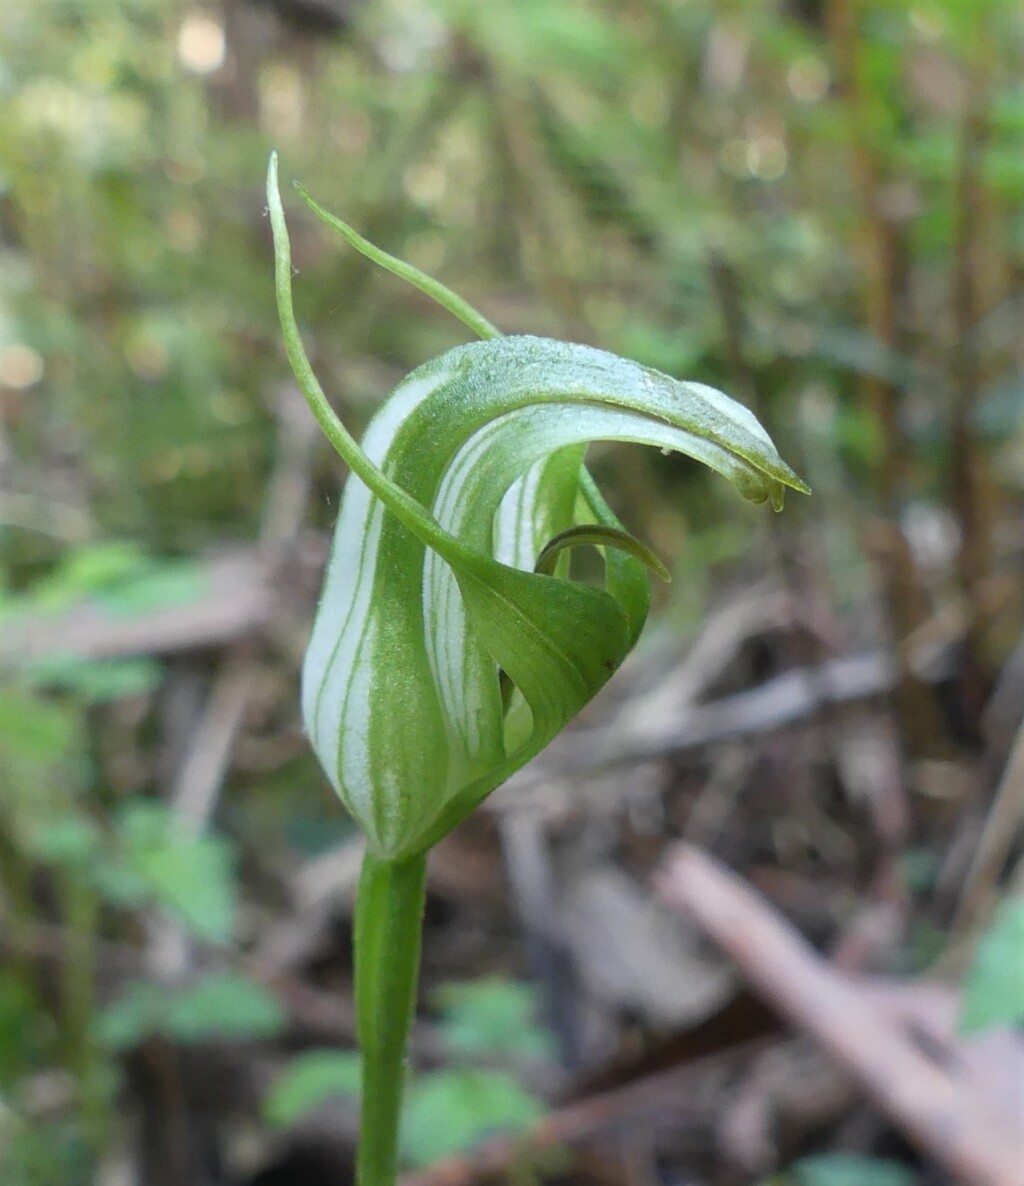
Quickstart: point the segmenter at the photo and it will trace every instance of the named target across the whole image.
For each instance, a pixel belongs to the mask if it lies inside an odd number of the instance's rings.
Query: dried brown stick
[[[962,543],[957,553],[957,573],[968,613],[961,682],[963,704],[972,727],[978,727],[983,706],[985,675],[983,668],[985,614],[982,602],[982,583],[989,569],[992,524],[984,480],[985,466],[972,424],[982,379],[976,330],[981,306],[979,283],[986,226],[985,211],[984,157],[990,132],[986,113],[988,82],[984,37],[982,50],[967,73],[956,194],[956,217],[951,302],[956,343],[952,355],[953,398],[949,431],[951,500],[960,525]]]
[[[276,412],[278,424],[276,459],[268,484],[261,516],[259,542],[264,553],[273,559],[292,545],[302,526],[313,480],[313,451],[320,438],[319,428],[297,387],[290,383],[281,387],[276,394]]]
[[[963,886],[951,930],[954,940],[962,940],[974,931],[992,908],[999,878],[1024,823],[1024,721],[1022,721],[1012,751],[997,788]]]
[[[953,932],[967,933],[959,918],[965,917],[963,905],[976,892],[972,886],[978,869],[990,859],[986,851],[991,840],[1002,843],[998,833],[1006,826],[998,817],[1005,808],[997,805],[1010,778],[1024,779],[1020,769],[1013,775],[1014,765],[1021,761],[1013,753],[1024,725],[1024,638],[1022,634],[1003,666],[985,708],[982,729],[985,739],[985,749],[978,767],[977,781],[980,786],[995,788],[994,799],[972,794],[965,802],[941,863],[932,896],[933,901],[946,916],[953,914],[959,920],[953,924]],[[998,879],[1005,854],[995,860]],[[990,831],[990,840],[983,839],[983,832]],[[969,913],[976,913],[972,904]]]
[[[34,613],[9,621],[0,635],[0,670],[60,655],[84,659],[105,659],[141,655],[154,655],[206,646],[222,645],[268,625],[276,604],[267,564],[254,547],[224,553],[201,564],[197,571],[197,595],[186,602],[131,616],[115,616],[89,601],[60,614]]]
[[[769,731],[805,720],[820,710],[822,702],[841,704],[869,699],[893,690],[897,673],[889,655],[880,651],[834,659],[818,667],[815,688],[807,671],[796,669],[747,691],[670,715],[651,712],[651,723],[629,719],[627,729],[576,730],[564,735],[545,755],[516,778],[517,786],[541,784],[554,776],[598,768],[605,765],[684,753],[721,740]],[[164,654],[231,643],[268,627],[278,605],[269,565],[258,548],[250,548],[213,558],[200,568],[202,592],[194,601],[126,618],[109,617],[100,607],[86,603],[60,615],[34,614],[8,626],[0,636],[0,670],[60,655],[92,659]],[[320,559],[308,557],[312,567]]]
[[[867,69],[870,41],[865,32],[861,0],[830,0],[824,9],[827,38],[834,56],[837,88],[850,121],[851,167],[858,209],[853,248],[864,280],[862,296],[864,322],[875,341],[896,355],[909,355],[909,267],[908,224],[914,212],[877,149],[873,135]],[[930,690],[913,677],[899,644],[927,617],[927,599],[896,510],[907,484],[907,442],[901,413],[902,391],[891,377],[868,372],[861,377],[865,401],[879,436],[878,455],[873,466],[879,507],[885,523],[878,534],[877,579],[885,597],[887,628],[900,660],[894,703],[910,753],[926,752],[933,738],[939,735],[938,706]]]
[[[648,721],[630,719],[626,730],[610,726],[571,730],[554,742],[545,755],[512,779],[519,791],[555,777],[624,762],[632,762],[681,754],[723,740],[763,733],[805,721],[820,709],[823,696],[829,704],[843,704],[870,699],[890,691],[895,685],[896,667],[889,655],[880,651],[832,660],[819,666],[812,681],[803,668],[790,671],[752,689],[664,716],[652,713]]]
[[[230,762],[235,741],[250,701],[255,672],[255,661],[244,647],[236,647],[230,651],[217,674],[202,713],[196,724],[187,753],[174,781],[170,796],[172,809],[189,835],[199,835],[205,830],[213,814]]]
[[[666,902],[697,922],[734,960],[752,984],[797,1026],[814,1036],[859,1082],[880,1107],[925,1151],[948,1168],[962,1186],[1021,1186],[1021,1148],[1014,1134],[1002,1126],[980,1099],[957,1082],[950,1071],[930,1061],[891,1018],[878,1009],[858,987],[816,955],[809,945],[751,889],[713,858],[689,846],[677,846],[658,877],[658,890]]]
[[[504,812],[498,817],[504,867],[511,894],[512,903],[522,929],[533,975],[539,984],[545,1013],[556,1038],[562,1065],[571,1070],[579,1069],[582,1061],[581,1038],[577,996],[557,907],[558,896],[552,862],[542,819],[537,812]]]

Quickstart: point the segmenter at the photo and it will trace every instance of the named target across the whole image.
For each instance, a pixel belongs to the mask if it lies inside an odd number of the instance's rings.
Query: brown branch
[[[908,259],[905,201],[885,173],[870,131],[870,96],[864,84],[864,49],[860,23],[866,6],[859,0],[833,0],[828,11],[828,30],[836,61],[837,89],[850,118],[852,137],[852,169],[859,215],[858,245],[865,275],[862,312],[874,342],[893,354],[906,354]],[[877,497],[884,523],[873,548],[878,578],[885,595],[889,628],[894,643],[900,645],[928,614],[927,600],[898,517],[899,502],[904,492],[908,445],[901,421],[899,388],[890,378],[868,373],[862,379],[864,396],[878,436],[878,457],[875,474]],[[912,754],[928,752],[941,734],[935,697],[902,663],[893,701]]]
[[[919,1050],[902,1028],[849,979],[832,969],[764,900],[718,862],[693,847],[678,846],[658,877],[658,890],[667,903],[696,922],[731,956],[755,988],[796,1026],[812,1035],[857,1079],[865,1090],[917,1145],[944,1165],[963,1186],[1020,1186],[1020,1148],[1016,1133],[1003,1126],[982,1099],[954,1079],[954,1069],[935,1064]]]
[[[9,621],[0,635],[0,668],[26,664],[57,656],[85,659],[111,659],[136,655],[159,654],[229,642],[264,627],[271,620],[274,604],[269,571],[254,549],[246,548],[216,556],[197,568],[197,595],[188,601],[132,616],[112,615],[95,602],[84,602],[61,614],[35,612]]]
[[[950,474],[951,496],[962,534],[957,560],[958,577],[967,609],[967,626],[963,683],[965,707],[972,728],[979,727],[983,700],[982,637],[983,617],[980,588],[988,570],[990,529],[982,492],[982,462],[975,446],[972,421],[980,380],[976,335],[979,316],[978,271],[984,196],[982,165],[988,134],[985,104],[987,82],[982,65],[971,70],[967,80],[957,184],[956,242],[952,283],[952,304],[955,340],[952,363],[954,386],[950,436]]]
[[[1024,722],[1022,722],[1013,748],[996,791],[962,888],[951,931],[952,940],[961,942],[974,934],[993,908],[997,897],[997,885],[1024,822]]]
[[[165,655],[209,647],[219,647],[260,633],[279,620],[284,610],[290,619],[295,605],[308,616],[302,602],[313,604],[315,583],[326,552],[326,539],[311,532],[300,537],[287,557],[287,586],[279,574],[283,567],[276,554],[271,559],[263,548],[250,545],[237,546],[196,563],[195,596],[181,603],[148,610],[134,615],[112,614],[96,601],[85,600],[62,612],[31,611],[5,620],[0,636],[0,671],[55,658],[116,659],[142,655]]]
[[[570,730],[554,741],[544,755],[511,779],[508,786],[516,788],[510,802],[528,788],[549,783],[550,779],[619,764],[675,756],[726,740],[768,733],[809,720],[824,704],[849,704],[883,695],[895,687],[896,669],[893,660],[885,652],[869,652],[826,662],[815,669],[813,675],[801,667],[747,691],[700,705],[681,705],[674,713],[652,713],[646,721],[630,718],[627,727],[617,727],[614,721],[590,728]]]
[[[859,24],[865,5],[859,0],[833,0],[828,12],[828,32],[834,49],[837,89],[851,120],[853,177],[861,221],[859,228],[860,246],[866,269],[864,308],[868,326],[878,344],[894,349],[899,348],[900,306],[905,280],[905,256],[896,221],[886,215],[882,201],[883,171],[871,138],[868,99],[863,82],[863,46]],[[902,487],[902,434],[898,409],[899,392],[894,384],[878,375],[866,375],[864,390],[880,435],[881,457],[877,472],[879,494],[886,511]]]

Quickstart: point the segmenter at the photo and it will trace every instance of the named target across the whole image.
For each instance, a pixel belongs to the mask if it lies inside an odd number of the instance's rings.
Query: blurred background
[[[504,329],[592,343],[727,391],[753,408],[814,492],[773,517],[685,458],[595,447],[590,462],[622,519],[670,565],[641,649],[571,731],[438,848],[431,866],[423,975],[402,1151],[410,1181],[835,1186],[1011,1185],[1022,1098],[1024,703],[1024,10],[1009,0],[180,0],[7,0],[0,8],[0,1181],[9,1186],[317,1186],[350,1181],[355,1122],[350,920],[360,841],[307,749],[297,713],[297,678],[343,475],[294,389],[279,346],[263,185],[267,156],[375,242],[446,281]],[[356,432],[406,372],[467,336],[459,323],[331,238],[286,188],[303,334],[325,387]]]

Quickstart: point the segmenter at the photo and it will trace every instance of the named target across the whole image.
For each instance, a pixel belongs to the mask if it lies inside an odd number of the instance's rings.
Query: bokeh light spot
[[[826,94],[830,85],[830,76],[826,65],[817,57],[805,57],[797,60],[790,67],[787,73],[787,84],[790,91],[797,100],[807,103],[819,102]]]
[[[177,44],[178,56],[185,68],[196,74],[211,74],[223,65],[226,52],[226,39],[223,25],[211,15],[196,11],[186,15],[180,27]]]
[[[27,345],[17,343],[0,348],[0,384],[18,390],[24,390],[36,384],[42,379],[44,371],[43,359],[39,353]]]

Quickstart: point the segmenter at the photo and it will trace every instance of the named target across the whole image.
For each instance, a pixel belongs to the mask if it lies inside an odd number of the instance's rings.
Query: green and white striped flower
[[[313,209],[358,248],[427,291],[487,339],[457,348],[415,370],[382,405],[358,446],[331,411],[303,351],[292,310],[289,244],[272,161],[268,190],[276,250],[278,299],[289,359],[314,412],[350,468],[323,591],[303,671],[301,707],[310,738],[325,771],[378,857],[393,860],[419,853],[440,838],[492,790],[545,746],[606,682],[636,642],[648,609],[648,573],[659,562],[621,529],[583,465],[587,444],[598,439],[639,443],[687,454],[729,478],[745,498],[781,507],[785,487],[806,491],[750,411],[710,387],[673,378],[601,350],[534,337],[502,336],[448,290],[372,247],[309,200]],[[605,556],[603,588],[568,579],[568,548],[583,543],[597,545]]]

